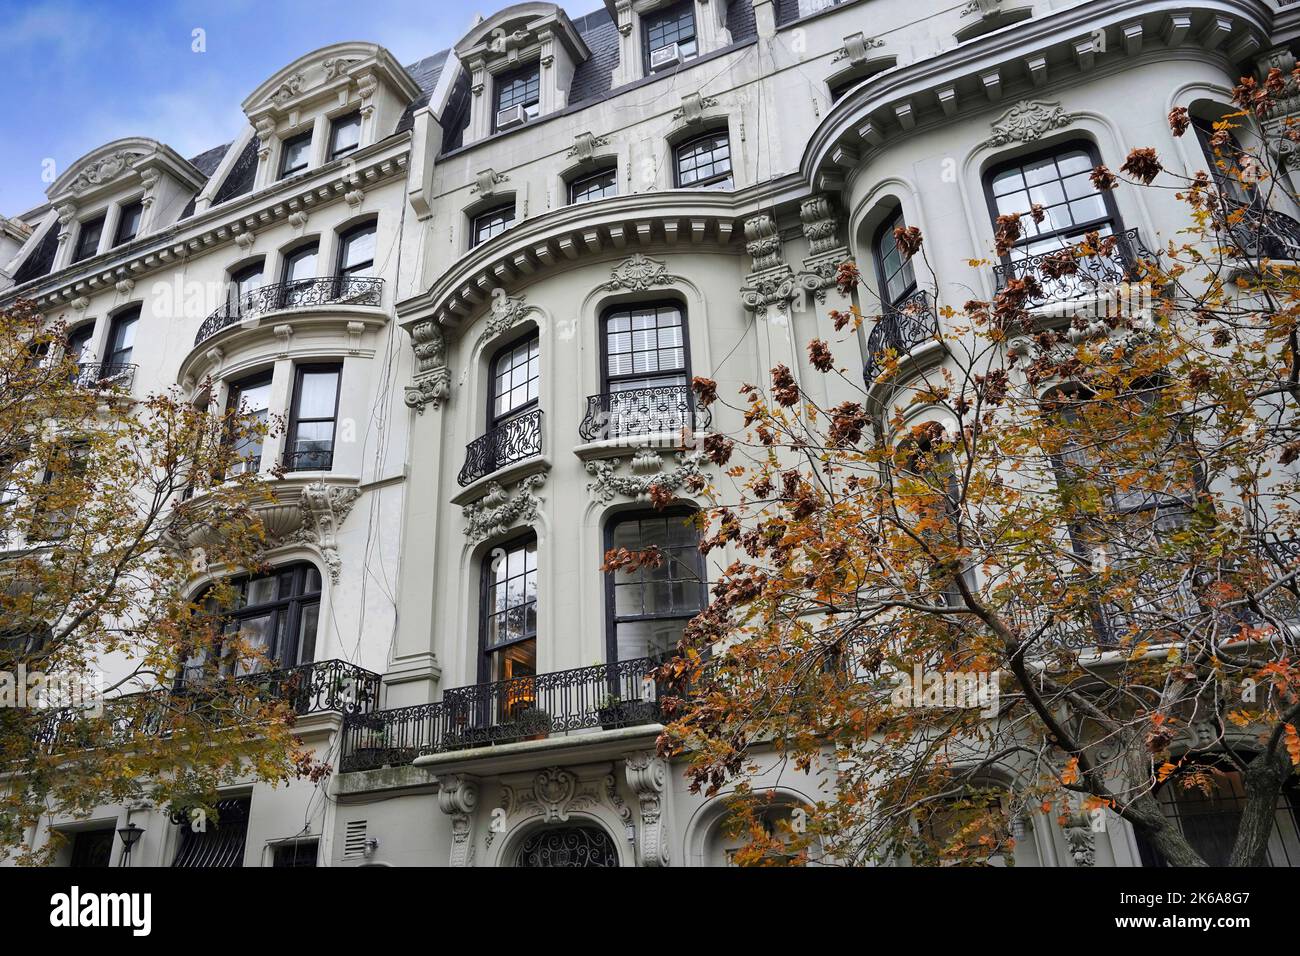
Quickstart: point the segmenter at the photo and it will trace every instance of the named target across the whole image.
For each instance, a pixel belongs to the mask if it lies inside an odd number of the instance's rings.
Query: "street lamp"
[[[139,840],[145,831],[131,821],[127,825],[117,830],[123,844],[123,852],[118,866],[126,866],[133,847]]]

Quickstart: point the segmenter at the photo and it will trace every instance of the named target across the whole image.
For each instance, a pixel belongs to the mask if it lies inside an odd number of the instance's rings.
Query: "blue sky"
[[[45,201],[43,174],[52,159],[55,176],[89,150],[121,136],[140,135],[160,140],[187,157],[232,140],[244,123],[239,102],[263,80],[300,55],[327,44],[347,40],[373,41],[384,45],[405,65],[452,45],[468,29],[477,13],[489,14],[509,4],[509,0],[486,3],[425,0],[225,0],[204,3],[191,0],[48,0],[33,2],[0,0],[0,62],[5,65],[11,95],[0,117],[0,214],[17,215]],[[562,5],[573,18],[602,7],[601,0],[572,0]],[[205,30],[206,52],[192,51],[194,29]]]

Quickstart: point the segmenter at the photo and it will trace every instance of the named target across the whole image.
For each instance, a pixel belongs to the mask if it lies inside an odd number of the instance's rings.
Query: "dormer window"
[[[357,149],[360,144],[361,120],[360,111],[334,118],[331,123],[330,134],[330,144],[329,159],[334,160]]]
[[[106,215],[102,214],[81,223],[73,258],[74,263],[96,255],[105,222]]]
[[[646,66],[647,73],[668,69],[696,56],[698,51],[694,7],[694,0],[685,1],[643,17],[647,61]]]
[[[515,220],[515,207],[513,201],[508,204],[488,210],[473,218],[471,233],[471,248],[476,246],[502,233]]]
[[[143,202],[138,200],[122,206],[114,236],[114,246],[122,245],[135,239],[138,234],[143,212]]]
[[[494,131],[502,131],[537,118],[540,108],[540,66],[535,62],[526,66],[497,76],[495,80],[496,104],[493,127]]]
[[[617,169],[611,166],[593,174],[573,179],[569,185],[569,200],[571,204],[576,204],[617,195]]]
[[[283,141],[281,159],[280,178],[284,178],[307,168],[309,161],[312,137],[311,130]]]

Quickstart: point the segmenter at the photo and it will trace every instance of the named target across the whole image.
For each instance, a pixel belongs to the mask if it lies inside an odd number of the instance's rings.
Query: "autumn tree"
[[[298,747],[285,693],[273,693],[249,675],[267,664],[223,627],[221,610],[233,597],[227,574],[258,569],[265,536],[256,507],[267,495],[255,472],[231,466],[269,429],[238,410],[220,415],[172,390],[132,400],[121,368],[79,363],[67,348],[66,329],[21,302],[0,315],[0,704],[0,843],[25,862],[38,862],[59,848],[57,832],[39,855],[32,851],[35,830],[48,815],[86,816],[98,805],[138,800],[169,808],[213,807],[218,787],[240,780],[279,781],[324,770]]]
[[[1296,258],[1300,225],[1276,211],[1296,204],[1284,171],[1273,162],[1300,138],[1278,104],[1300,88],[1300,77],[1273,72],[1264,82],[1241,81],[1232,113],[1201,129],[1217,161],[1189,178],[1166,170],[1154,148],[1136,148],[1119,170],[1094,169],[1098,189],[1149,189],[1152,202],[1182,203],[1187,228],[1152,250],[1134,250],[1123,236],[1098,234],[1012,271],[992,301],[948,302],[917,229],[898,229],[895,243],[926,281],[937,320],[932,348],[941,358],[927,365],[890,349],[876,355],[872,382],[837,364],[825,341],[807,343],[813,369],[860,384],[862,399],[821,408],[785,365],[732,397],[697,379],[698,401],[734,404],[744,414],[744,434],[711,437],[704,451],[729,476],[714,483],[701,549],[730,561],[662,676],[672,687],[662,753],[688,753],[692,788],[710,793],[734,785],[742,795],[739,824],[751,838],[739,861],[758,864],[804,859],[817,847],[827,860],[851,866],[906,857],[917,863],[983,863],[1012,854],[1017,820],[1041,812],[1063,824],[1123,818],[1152,853],[1173,866],[1207,862],[1161,807],[1179,794],[1214,793],[1230,777],[1243,787],[1231,865],[1263,866],[1280,794],[1296,783],[1300,752],[1297,644],[1300,624],[1300,273],[1277,260]],[[830,783],[802,829],[759,826],[764,801],[750,777],[766,748]],[[857,304],[834,318],[842,335],[883,318],[852,262],[838,276]],[[912,680],[917,673],[993,679],[992,692],[957,704]],[[995,252],[1004,257],[1044,211],[1036,207],[998,219]],[[1174,135],[1190,135],[1191,117],[1179,109],[1169,116]]]

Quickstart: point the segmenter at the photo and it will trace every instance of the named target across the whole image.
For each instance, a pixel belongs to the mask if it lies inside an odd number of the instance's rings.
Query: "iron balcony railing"
[[[647,436],[668,433],[677,434],[707,430],[711,424],[711,411],[707,408],[697,408],[691,387],[687,383],[629,388],[588,397],[586,414],[579,428],[579,436],[587,441]]]
[[[220,690],[200,681],[196,673],[181,681],[175,689],[140,692],[103,701],[103,718],[96,718],[83,709],[68,708],[51,711],[37,728],[36,739],[47,753],[60,753],[164,732],[170,714],[201,707]],[[298,716],[335,711],[347,715],[370,713],[378,702],[382,679],[378,674],[341,660],[324,660],[288,668],[264,671],[235,678],[237,684],[255,689],[259,700],[286,700]],[[107,718],[113,728],[105,738],[100,721]]]
[[[130,363],[100,362],[78,363],[74,384],[81,388],[105,390],[110,389],[130,389],[138,366]]]
[[[1013,259],[994,266],[996,289],[1001,290],[1010,278],[1034,277],[1041,288],[1041,293],[1026,300],[1026,308],[1036,308],[1052,303],[1106,294],[1137,277],[1137,264],[1142,260],[1152,261],[1156,257],[1143,244],[1136,228],[1115,235],[1116,243],[1109,254],[1077,258],[1075,272],[1053,278],[1045,277],[1040,270],[1044,261],[1058,256],[1069,249],[1057,249]]]
[[[881,370],[878,356],[891,349],[899,355],[907,354],[919,344],[934,340],[938,332],[937,318],[929,293],[924,290],[917,290],[897,304],[887,309],[870,333],[867,344],[868,358],[864,370],[864,378],[869,388]]]
[[[347,772],[407,764],[418,756],[454,751],[597,728],[611,729],[649,723],[658,720],[660,689],[653,673],[661,660],[647,657],[446,690],[438,702],[388,710],[351,714],[345,718],[341,770]]]
[[[1294,260],[1300,258],[1300,223],[1290,216],[1270,208],[1260,198],[1248,203],[1231,200],[1224,198],[1225,213],[1232,221],[1229,227],[1230,236],[1246,255],[1260,258]]]
[[[496,426],[466,446],[466,459],[458,475],[458,484],[463,487],[510,464],[541,454],[543,413],[539,408],[510,419]]]
[[[380,306],[382,299],[383,279],[370,277],[335,276],[307,279],[264,285],[244,293],[225,303],[206,318],[195,337],[196,346],[229,326],[253,319],[264,313],[293,309],[304,309],[328,305],[347,305]]]
[[[283,471],[290,472],[316,470],[325,471],[330,470],[333,466],[333,444],[315,443],[317,447],[301,447],[291,450],[286,450],[283,454],[282,459]]]

